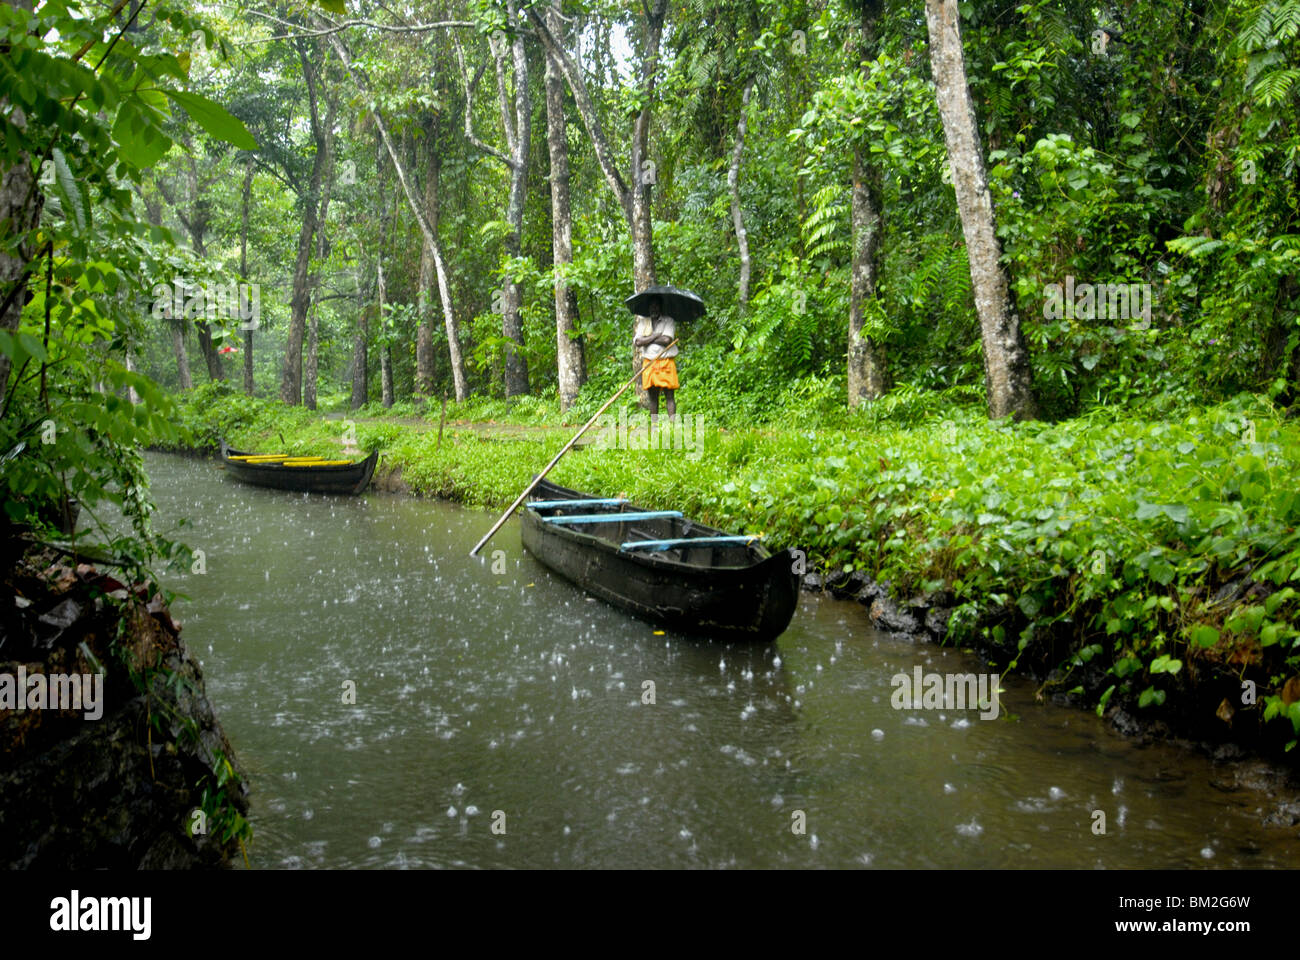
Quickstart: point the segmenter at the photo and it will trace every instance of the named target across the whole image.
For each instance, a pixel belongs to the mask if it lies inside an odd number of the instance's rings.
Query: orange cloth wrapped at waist
[[[675,360],[671,358],[661,358],[649,361],[649,366],[642,371],[642,386],[646,389],[656,387],[674,390],[679,389],[679,384]]]

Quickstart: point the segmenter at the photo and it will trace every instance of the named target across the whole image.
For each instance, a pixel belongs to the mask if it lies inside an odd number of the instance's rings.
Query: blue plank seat
[[[716,536],[654,540],[644,540],[624,542],[619,549],[626,551],[639,549],[653,551],[662,551],[683,546],[694,546],[732,544],[746,544],[761,538],[757,535],[748,536]]]
[[[681,511],[668,510],[670,511],[651,511],[618,513],[612,512],[596,514],[582,514],[578,515],[545,517],[541,518],[545,523],[560,524],[621,523],[653,519],[670,518],[681,518],[683,515]]]
[[[575,499],[540,501],[533,501],[526,504],[527,508],[536,510],[579,506],[612,506],[626,504],[628,500],[621,498],[606,498],[602,499]]]

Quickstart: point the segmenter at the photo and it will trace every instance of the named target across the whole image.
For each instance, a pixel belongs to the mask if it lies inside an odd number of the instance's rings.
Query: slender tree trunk
[[[564,86],[560,65],[548,52],[546,59],[545,81],[552,223],[553,268],[555,273],[554,293],[557,343],[557,369],[561,410],[567,410],[575,401],[586,377],[583,339],[574,336],[577,326],[577,296],[562,277],[573,261],[569,158],[563,94]],[[563,27],[559,12],[559,0],[553,0],[546,11],[546,24],[553,35],[563,37]]]
[[[130,372],[135,372],[137,368],[132,348],[128,344],[124,351],[124,361],[126,370]],[[140,397],[133,386],[128,386],[127,394],[129,402],[133,405],[138,405],[140,402]]]
[[[510,231],[505,240],[506,255],[512,259],[519,258],[522,246],[522,230],[529,149],[531,138],[531,104],[528,63],[515,0],[507,0],[508,22],[516,31],[511,47],[514,77],[514,120],[511,124],[505,81],[503,41],[495,35],[491,38],[496,65],[502,120],[511,154],[510,181],[507,215]],[[512,274],[507,273],[504,286],[503,336],[517,345],[506,350],[504,386],[506,398],[529,393],[529,385],[526,361],[522,353],[524,342],[521,312],[522,306],[522,290]]]
[[[328,213],[333,181],[334,161],[334,137],[333,130],[337,101],[322,84],[327,101],[326,117],[324,127],[324,171],[322,179],[320,208],[316,219],[315,242],[315,257],[318,269],[327,254],[327,233]],[[306,367],[304,373],[304,405],[310,410],[317,410],[319,329],[319,306],[313,302],[311,307]],[[314,299],[319,288],[320,277],[318,271],[309,277],[310,296]]]
[[[309,410],[315,411],[317,406],[318,359],[319,341],[319,306],[313,304],[310,310],[307,340],[307,348],[304,372],[304,406]]]
[[[305,323],[310,299],[307,281],[311,250],[311,242],[316,212],[314,199],[307,198],[302,218],[294,270],[290,324],[286,341],[280,388],[280,398],[285,404],[296,405],[302,403],[302,353]]]
[[[379,173],[378,205],[381,211],[380,224],[376,256],[376,300],[377,344],[380,360],[381,388],[381,400],[385,408],[391,408],[393,401],[391,354],[389,338],[390,333],[386,308],[387,295],[385,274],[383,265],[384,253],[388,249],[391,219],[389,207],[385,194],[385,179],[383,175],[383,147],[377,142],[378,154],[375,167]]]
[[[415,392],[418,397],[431,397],[434,389],[433,324],[433,291],[436,281],[432,252],[428,243],[424,242],[422,246],[418,280],[417,299],[418,321],[416,340],[416,363]],[[438,191],[440,176],[440,155],[435,142],[435,126],[438,121],[435,117],[429,121],[426,131],[426,144],[427,154],[424,189],[424,200],[426,215],[432,224],[436,224],[438,219]]]
[[[31,169],[31,159],[27,153],[19,152],[13,165],[0,172],[0,227],[5,241],[0,247],[0,319],[0,329],[10,333],[17,329],[23,309],[29,298],[26,271],[36,251],[30,233],[38,221],[44,198]],[[12,362],[7,355],[0,353],[0,404],[6,397]],[[19,129],[25,129],[28,123],[21,107],[13,106],[9,113],[9,122]],[[32,0],[10,0],[11,5],[20,10],[32,11]],[[0,105],[8,105],[7,99],[0,99]]]
[[[240,281],[247,281],[247,247],[249,224],[251,193],[255,170],[255,165],[250,156],[243,184],[242,197],[240,246]],[[246,395],[253,396],[255,391],[253,356],[253,338],[254,328],[244,329],[243,384]]]
[[[976,307],[981,328],[989,412],[991,418],[1034,419],[1038,413],[1032,391],[1031,365],[1009,290],[1008,277],[1000,262],[1001,250],[996,231],[973,103],[969,92],[960,37],[957,0],[926,0],[931,62],[956,197],[966,243]]]
[[[367,349],[369,306],[364,303],[364,296],[360,283],[360,265],[358,264],[355,277],[357,285],[357,328],[354,336],[352,390],[350,401],[351,408],[356,409],[366,403],[368,398],[368,356]]]
[[[613,151],[603,128],[600,115],[589,93],[580,68],[563,45],[563,37],[554,35],[534,7],[525,7],[525,13],[533,21],[535,32],[549,53],[561,67],[606,183],[615,199],[621,207],[630,230],[633,219],[631,193],[616,167]]]
[[[864,156],[862,147],[854,150],[851,213],[853,254],[851,272],[848,342],[848,405],[854,409],[863,401],[879,399],[888,389],[884,349],[864,329],[868,314],[876,306],[878,253],[881,241],[880,188],[879,171]]]
[[[427,398],[432,396],[434,388],[434,365],[433,356],[431,288],[434,282],[432,258],[427,256],[427,248],[422,253],[420,265],[417,305],[419,318],[416,334],[416,362],[415,395],[420,398]]]
[[[193,383],[184,339],[185,327],[183,320],[171,323],[172,342],[174,355],[177,363],[179,386],[181,390],[186,391],[193,389]]]
[[[433,280],[429,288],[436,286],[442,302],[445,333],[447,337],[449,358],[452,374],[455,399],[462,403],[468,396],[467,377],[460,342],[458,321],[451,307],[449,286],[438,248],[425,236],[423,248]],[[429,142],[430,156],[425,190],[426,222],[434,237],[437,233],[440,217],[441,156],[432,137]],[[433,390],[432,367],[432,340],[433,306],[429,303],[429,321],[422,326],[427,342],[427,380],[429,392]],[[422,258],[422,270],[426,269]]]
[[[884,347],[865,328],[870,318],[879,315],[880,306],[877,299],[878,257],[882,236],[881,203],[881,172],[862,146],[856,146],[853,155],[851,204],[852,256],[847,354],[848,405],[852,409],[861,403],[881,398],[889,388]],[[876,56],[876,28],[881,6],[880,0],[870,0],[861,6],[859,54],[864,65]]]
[[[309,281],[309,270],[317,216],[317,202],[324,173],[327,152],[324,133],[318,111],[316,84],[316,68],[309,60],[304,43],[300,40],[297,45],[308,93],[312,132],[316,147],[307,195],[301,198],[303,210],[294,269],[290,324],[286,342],[279,397],[285,404],[298,405],[302,403],[302,361],[304,335],[311,296]]]
[[[381,250],[377,263],[377,292],[380,357],[382,401],[385,408],[391,408],[394,402],[393,385],[393,378],[390,343],[388,341],[388,323],[386,315],[386,287]]]
[[[731,201],[732,220],[737,240],[740,269],[738,285],[738,308],[741,316],[745,315],[748,306],[752,265],[749,248],[747,231],[744,222],[739,186],[740,167],[747,127],[748,107],[756,78],[750,77],[743,90],[735,144],[728,172],[728,184]]]
[[[209,323],[201,319],[196,321],[197,336],[201,352],[211,381],[223,381],[225,377],[220,357],[213,343],[212,331]]]
[[[22,312],[30,296],[26,272],[36,251],[29,232],[38,221],[44,197],[30,170],[30,160],[27,154],[20,153],[15,164],[4,172],[0,187],[0,223],[6,230],[5,244],[0,253],[0,301],[5,303],[0,319],[0,329],[12,334],[19,325]],[[6,397],[12,362],[7,355],[0,354],[0,403]],[[15,106],[10,116],[23,120],[23,111]]]
[[[407,200],[426,242],[431,248],[452,358],[453,374],[456,380],[457,401],[463,401],[468,394],[459,348],[458,325],[451,302],[450,286],[436,233],[411,187],[403,165],[393,145],[381,113],[376,110],[372,114]],[[336,34],[329,34],[327,38],[348,73],[363,91],[369,88],[353,67],[346,50]]]
[[[352,409],[357,409],[368,401],[368,349],[367,345],[370,307],[359,304],[358,323],[357,331],[354,337],[352,390],[350,405]]]

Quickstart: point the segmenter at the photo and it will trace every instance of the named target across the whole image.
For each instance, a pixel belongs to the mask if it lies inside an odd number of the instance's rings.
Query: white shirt
[[[640,337],[666,335],[671,340],[676,338],[675,329],[675,321],[669,316],[661,315],[656,322],[647,317],[638,317],[635,330],[635,336]],[[678,355],[678,345],[674,344],[670,347],[654,343],[642,348],[643,356],[647,361],[661,358],[672,358]]]

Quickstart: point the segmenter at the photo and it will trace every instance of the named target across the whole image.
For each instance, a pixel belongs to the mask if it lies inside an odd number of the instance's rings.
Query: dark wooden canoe
[[[788,550],[772,555],[755,538],[730,535],[682,517],[678,511],[647,511],[616,499],[599,499],[542,480],[532,492],[521,519],[523,546],[546,566],[597,597],[651,621],[679,630],[728,641],[770,641],[785,631],[797,606],[801,576],[793,571],[796,561]]]
[[[300,492],[343,494],[359,494],[369,485],[378,459],[378,450],[373,451],[365,460],[344,465],[309,467],[282,466],[277,464],[252,464],[230,458],[234,456],[248,456],[247,452],[229,448],[223,439],[221,446],[221,458],[227,471],[238,480],[255,485]]]

